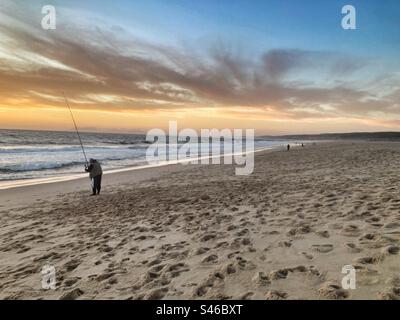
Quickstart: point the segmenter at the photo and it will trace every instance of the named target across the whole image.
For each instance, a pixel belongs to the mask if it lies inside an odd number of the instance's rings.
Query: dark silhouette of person
[[[287,147],[287,151],[290,151],[290,144],[288,144]]]
[[[101,186],[102,174],[103,174],[101,165],[100,164],[96,159],[89,159],[89,165],[85,165],[85,172],[89,172],[89,176],[91,180],[92,186],[92,191],[93,191],[92,195],[98,195],[100,194]]]

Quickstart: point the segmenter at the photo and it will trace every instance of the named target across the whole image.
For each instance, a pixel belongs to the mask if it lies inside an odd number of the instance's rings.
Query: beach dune
[[[254,174],[247,176],[236,176],[233,165],[177,165],[123,172],[105,177],[103,195],[89,198],[88,181],[83,179],[0,191],[0,299],[383,299],[400,299],[400,196],[398,189],[400,175],[397,164],[400,158],[400,144],[384,142],[331,142],[292,149],[261,152],[256,155]],[[55,266],[56,289],[43,290],[41,269],[46,265]],[[342,287],[345,265],[356,269],[356,289]]]

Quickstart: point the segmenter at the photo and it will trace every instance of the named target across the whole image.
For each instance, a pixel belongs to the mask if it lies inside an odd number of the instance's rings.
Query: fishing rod
[[[86,163],[87,164],[88,162],[84,148],[80,135],[79,131],[77,127],[75,119],[69,104],[64,92],[62,92],[67,106],[70,112],[75,128],[77,134],[82,150]]]

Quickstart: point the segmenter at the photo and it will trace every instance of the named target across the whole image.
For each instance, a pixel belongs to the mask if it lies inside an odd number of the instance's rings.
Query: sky
[[[152,128],[167,128],[170,120],[178,121],[179,128],[254,128],[257,134],[297,134],[331,132],[398,131],[400,123],[400,62],[398,58],[400,49],[400,3],[396,0],[319,1],[313,0],[191,1],[187,0],[85,1],[15,1],[3,0],[0,4],[0,128],[55,130],[74,130],[63,96],[63,91],[68,98],[79,127],[86,131],[123,132],[145,132]],[[53,5],[56,10],[56,30],[44,30],[41,26],[43,5]],[[356,8],[356,30],[342,29],[342,7],[350,4]]]

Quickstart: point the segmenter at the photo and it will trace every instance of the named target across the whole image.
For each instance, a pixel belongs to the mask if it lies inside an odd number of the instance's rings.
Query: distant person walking
[[[290,151],[290,144],[288,144],[287,147],[287,151]]]
[[[92,191],[93,191],[92,195],[98,195],[100,194],[101,186],[102,174],[103,174],[101,165],[100,164],[97,160],[91,158],[89,161],[89,165],[85,165],[85,172],[89,172],[89,176],[91,180],[92,186]]]

